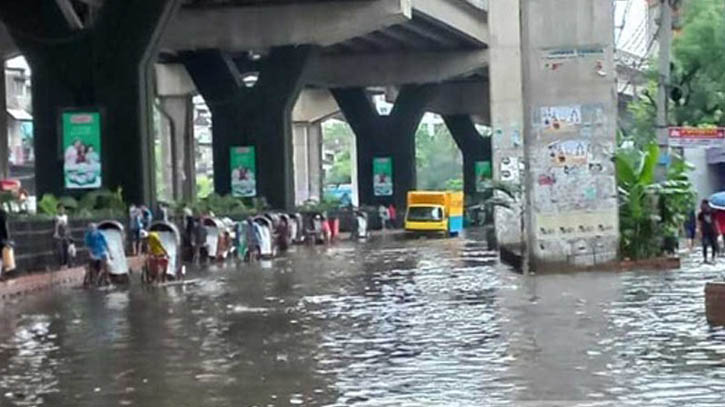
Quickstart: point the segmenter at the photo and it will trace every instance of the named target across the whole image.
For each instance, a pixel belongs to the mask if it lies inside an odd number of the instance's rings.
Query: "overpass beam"
[[[59,131],[59,112],[65,108],[89,107],[102,109],[103,115],[101,142],[102,186],[110,189],[123,188],[124,198],[131,202],[149,202],[155,200],[152,139],[153,126],[152,115],[152,60],[157,50],[160,35],[178,5],[178,0],[106,0],[92,30],[76,31],[68,23],[56,3],[43,0],[31,0],[23,2],[0,2],[0,15],[14,41],[26,57],[33,72],[34,147],[36,156],[36,181],[38,194],[51,193],[59,195],[74,194],[78,190],[66,190],[64,183],[62,141]]]
[[[392,52],[349,55],[321,55],[311,61],[306,81],[311,84],[322,86],[343,88],[350,87],[434,83],[441,82],[452,78],[464,76],[483,70],[488,64],[488,50],[466,50],[464,51],[430,52]]]
[[[302,78],[308,60],[314,49],[310,46],[290,47],[273,48],[268,57],[261,62],[258,79],[253,87],[246,86],[234,62],[227,54],[217,51],[203,51],[185,54],[184,62],[197,88],[206,101],[212,113],[214,176],[215,192],[222,194],[231,193],[230,148],[238,146],[254,146],[256,151],[257,173],[257,195],[266,198],[270,205],[281,210],[294,206],[294,198],[292,126],[291,117],[293,107],[303,85]]]
[[[229,51],[259,50],[268,48],[288,45],[307,44],[326,46],[332,45],[382,29],[409,21],[412,15],[410,0],[373,0],[361,1],[286,2],[281,4],[240,7],[230,6],[208,7],[184,7],[171,24],[163,42],[164,48],[179,50],[199,50],[217,48]]]
[[[480,195],[476,187],[477,181],[475,171],[476,162],[483,161],[491,162],[492,152],[491,139],[480,135],[476,128],[471,115],[445,115],[443,118],[445,123],[462,153],[463,159],[464,189],[465,194],[472,197]]]
[[[394,203],[398,208],[405,208],[408,191],[416,188],[415,153],[415,134],[428,102],[435,96],[436,86],[422,85],[406,85],[401,88],[390,116],[381,116],[376,111],[364,88],[338,88],[331,91],[356,136],[359,205],[373,205]],[[394,184],[392,196],[375,196],[373,185],[373,160],[377,157],[391,157],[393,166],[393,180]]]

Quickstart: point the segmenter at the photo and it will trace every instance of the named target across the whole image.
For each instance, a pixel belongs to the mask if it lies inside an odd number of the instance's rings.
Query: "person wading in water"
[[[701,203],[700,212],[697,218],[700,226],[702,241],[704,261],[708,264],[707,257],[708,247],[711,247],[712,251],[712,262],[714,262],[717,255],[718,255],[719,251],[717,240],[718,234],[717,226],[715,222],[714,211],[710,208],[708,200],[703,200]]]

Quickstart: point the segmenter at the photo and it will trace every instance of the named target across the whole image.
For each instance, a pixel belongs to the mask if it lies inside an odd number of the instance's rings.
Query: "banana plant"
[[[619,209],[620,219],[621,252],[626,257],[636,259],[656,257],[662,254],[664,246],[664,240],[676,238],[678,231],[688,212],[693,207],[695,195],[687,172],[693,168],[679,157],[673,156],[666,178],[663,182],[656,182],[656,172],[660,150],[656,143],[649,143],[643,151],[630,148],[618,150],[615,159],[618,184]]]

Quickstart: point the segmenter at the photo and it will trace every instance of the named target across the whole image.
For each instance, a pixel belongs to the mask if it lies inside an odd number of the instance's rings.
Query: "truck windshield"
[[[412,207],[408,209],[407,219],[410,221],[423,222],[437,222],[443,220],[443,212],[442,208],[438,207]]]

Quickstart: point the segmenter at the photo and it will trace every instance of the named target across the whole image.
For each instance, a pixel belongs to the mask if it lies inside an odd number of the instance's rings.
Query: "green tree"
[[[462,162],[462,155],[446,126],[441,124],[436,126],[434,134],[429,134],[425,126],[421,126],[416,133],[416,156],[417,188],[427,190],[446,190],[450,189],[461,190],[463,185]]]
[[[332,119],[323,123],[323,150],[327,152],[333,152],[334,160],[330,169],[326,174],[324,182],[325,185],[332,185],[347,184],[351,183],[352,165],[351,154],[352,144],[355,140],[354,133],[347,123],[336,119]]]
[[[673,43],[673,59],[671,80],[669,84],[669,124],[680,126],[725,126],[725,49],[722,45],[725,41],[725,6],[721,0],[697,0],[684,3],[684,12],[680,31],[676,36]],[[640,94],[639,98],[630,103],[629,109],[634,119],[634,124],[626,133],[627,137],[634,140],[640,148],[655,140],[655,126],[657,83],[657,72],[652,70],[646,73],[647,84]]]

